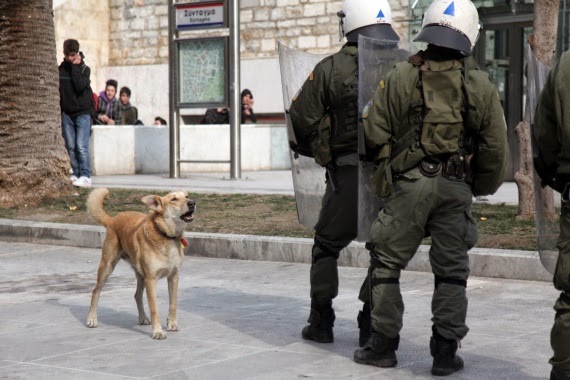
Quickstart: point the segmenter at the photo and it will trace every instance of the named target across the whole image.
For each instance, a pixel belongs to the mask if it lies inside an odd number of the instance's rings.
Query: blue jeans
[[[82,176],[91,178],[91,167],[89,149],[89,141],[91,126],[91,116],[88,114],[72,117],[62,112],[62,134],[65,142],[65,146],[70,158],[73,175],[80,177]]]

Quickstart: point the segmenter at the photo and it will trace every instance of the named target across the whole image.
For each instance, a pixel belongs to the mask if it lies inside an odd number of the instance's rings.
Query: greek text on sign
[[[210,2],[208,3],[201,3],[181,5],[176,5],[176,25],[177,29],[186,28],[197,28],[217,26],[223,26],[224,22],[224,15],[223,2]]]

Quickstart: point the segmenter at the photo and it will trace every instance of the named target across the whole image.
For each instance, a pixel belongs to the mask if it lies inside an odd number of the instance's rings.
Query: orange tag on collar
[[[188,242],[184,239],[186,238],[181,238],[180,243],[181,241],[181,245],[184,247],[182,248],[186,248],[188,246]]]

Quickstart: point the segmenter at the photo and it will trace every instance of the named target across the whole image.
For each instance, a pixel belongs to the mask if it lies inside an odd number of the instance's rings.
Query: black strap
[[[435,276],[435,286],[436,290],[437,288],[440,283],[444,283],[452,285],[461,286],[466,288],[467,282],[466,280],[451,278]]]
[[[399,285],[399,283],[400,283],[398,278],[375,278],[371,280],[371,286],[372,288],[378,285],[384,284]]]
[[[562,292],[560,295],[560,299],[568,305],[570,305],[570,295],[565,292]]]
[[[561,310],[557,311],[555,316],[555,320],[569,313],[570,313],[570,310],[566,309],[565,310]]]

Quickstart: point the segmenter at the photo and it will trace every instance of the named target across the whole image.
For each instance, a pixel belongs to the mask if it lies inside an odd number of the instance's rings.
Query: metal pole
[[[228,0],[229,6],[230,45],[230,162],[230,179],[236,179],[241,178],[241,113],[240,84],[240,9],[238,0]]]
[[[176,51],[177,52],[175,38],[177,34],[175,27],[175,8],[173,0],[168,1],[169,34],[168,38],[169,44],[169,64],[168,68],[169,72],[169,139],[170,143],[169,156],[170,178],[180,178],[180,165],[179,161],[180,157],[180,146],[179,148],[180,135],[179,120],[176,106],[175,106],[177,97],[176,92],[176,80],[177,80],[175,59],[177,58]]]

